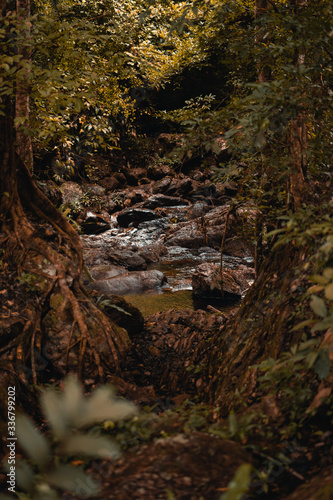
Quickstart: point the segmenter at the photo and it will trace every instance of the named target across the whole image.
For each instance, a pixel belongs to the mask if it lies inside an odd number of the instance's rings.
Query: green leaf
[[[29,491],[32,489],[34,482],[34,476],[35,474],[33,469],[27,461],[23,460],[18,460],[16,463],[16,479],[18,486],[24,490],[25,491]]]
[[[321,275],[316,274],[311,276],[310,277],[311,281],[312,281],[321,285],[325,285],[329,282],[328,281],[325,277]]]
[[[62,408],[61,399],[61,395],[57,393],[53,388],[49,388],[42,394],[41,399],[41,404],[43,412],[52,428],[54,436],[57,438],[61,438],[66,434],[68,425],[68,421],[66,413],[64,408]]]
[[[320,285],[316,284],[318,285],[314,285],[310,287],[307,291],[307,293],[311,295],[315,293],[321,292],[324,288],[324,286]]]
[[[59,496],[55,490],[51,488],[49,484],[45,482],[40,482],[36,485],[33,497],[28,497],[28,499],[32,498],[34,500],[59,500]]]
[[[285,229],[276,229],[274,230],[273,230],[267,233],[267,238],[274,236],[276,234],[280,234],[285,232]]]
[[[329,316],[328,316],[321,321],[315,324],[311,329],[312,332],[319,331],[327,330],[329,328],[333,328],[333,316],[331,315]]]
[[[325,297],[329,300],[333,300],[333,283],[330,283],[325,289]]]
[[[76,466],[68,465],[59,465],[54,469],[47,474],[45,478],[48,483],[54,487],[74,493],[77,493],[78,486],[82,485],[86,491],[85,493],[91,495],[98,493],[99,487],[97,483],[93,479],[89,477],[85,471],[80,468]]]
[[[24,415],[18,415],[16,419],[16,433],[19,444],[28,456],[42,468],[46,465],[50,458],[50,448],[43,434],[36,428],[28,417]]]
[[[312,368],[312,367],[316,361],[318,357],[318,352],[314,351],[312,351],[307,355],[306,359],[308,368]]]
[[[333,280],[333,268],[331,267],[329,267],[324,269],[323,274],[328,280]]]
[[[133,416],[137,413],[136,407],[132,404],[126,401],[123,401],[115,397],[113,388],[110,386],[104,386],[95,390],[85,403],[84,411],[81,412],[77,417],[75,423],[77,427],[81,427],[90,425],[107,420],[120,420],[129,418]]]
[[[252,465],[248,464],[242,464],[238,469],[236,473],[231,481],[228,485],[228,491],[221,496],[219,500],[241,500],[246,492],[248,491],[250,485]]]
[[[84,397],[82,388],[80,384],[76,378],[71,376],[66,379],[64,391],[62,395],[63,405],[63,410],[67,418],[69,425],[73,425],[75,426],[77,418],[79,418],[81,413],[85,411],[86,400]]]
[[[324,302],[323,299],[320,298],[316,296],[312,296],[311,303],[310,301],[310,306],[315,313],[321,317],[324,318],[327,316],[327,310]]]
[[[113,442],[106,438],[79,434],[68,437],[57,450],[61,454],[69,456],[88,456],[98,458],[112,458],[116,459],[120,457],[120,452],[118,447]]]
[[[235,415],[232,413],[231,412],[228,416],[228,421],[229,429],[231,436],[234,436],[236,434],[237,430],[237,421]]]
[[[298,324],[292,328],[292,331],[297,331],[302,329],[307,326],[313,325],[313,323],[317,320],[311,319],[307,320],[305,320]]]
[[[111,308],[115,309],[125,314],[125,315],[132,316],[132,314],[128,312],[121,307],[114,304],[109,301],[104,305],[106,305]],[[103,305],[103,302],[102,303]]]
[[[323,379],[327,377],[330,371],[331,364],[328,353],[327,349],[323,349],[319,351],[314,367],[316,373],[320,379]]]

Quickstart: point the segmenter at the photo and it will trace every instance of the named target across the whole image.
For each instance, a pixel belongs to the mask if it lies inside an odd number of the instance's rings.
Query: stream
[[[159,261],[149,264],[147,269],[161,271],[167,279],[167,283],[158,290],[150,290],[144,293],[136,293],[124,295],[125,299],[139,309],[144,316],[171,309],[182,310],[186,308],[197,309],[205,309],[209,304],[220,310],[226,311],[231,305],[226,305],[217,300],[202,301],[193,300],[191,280],[196,267],[203,263],[220,263],[220,252],[211,247],[205,246],[198,248],[187,248],[179,246],[166,246],[166,235],[171,226],[186,221],[186,212],[187,206],[178,206],[176,207],[163,207],[163,217],[153,221],[142,222],[136,227],[123,228],[118,225],[116,216],[110,216],[111,229],[99,235],[82,235],[83,245],[90,248],[111,248],[115,246],[119,249],[134,249],[139,253],[149,247],[160,247],[164,249]],[[249,257],[243,258],[228,256],[223,256],[223,267],[231,269],[243,264],[250,267],[254,261]]]

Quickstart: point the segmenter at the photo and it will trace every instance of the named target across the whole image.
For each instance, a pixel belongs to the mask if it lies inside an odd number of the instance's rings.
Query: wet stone
[[[95,214],[91,212],[88,212],[85,217],[80,223],[81,230],[86,234],[99,234],[105,232],[111,228],[109,221],[99,215]]]
[[[147,221],[153,221],[161,217],[152,210],[144,209],[133,208],[129,208],[131,209],[126,209],[120,212],[117,217],[117,221],[120,227],[128,227],[132,224],[135,228],[141,223]]]
[[[190,203],[187,201],[182,199],[182,198],[163,195],[161,194],[157,194],[152,196],[145,201],[143,205],[144,208],[153,209],[159,207],[180,206],[187,205]]]

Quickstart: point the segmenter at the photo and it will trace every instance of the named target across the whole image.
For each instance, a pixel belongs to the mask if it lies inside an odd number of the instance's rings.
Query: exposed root
[[[2,157],[4,172],[0,188],[1,192],[0,220],[2,232],[2,245],[6,253],[4,258],[12,270],[7,274],[13,282],[11,298],[5,310],[10,312],[2,324],[7,332],[15,330],[15,334],[1,339],[3,343],[0,353],[8,359],[21,378],[27,379],[26,373],[31,374],[33,383],[37,384],[41,368],[38,363],[41,356],[45,360],[41,347],[49,346],[56,354],[49,366],[59,372],[76,369],[83,377],[92,364],[87,362],[89,356],[94,360],[93,371],[102,380],[105,376],[105,369],[111,363],[113,373],[119,369],[120,355],[124,350],[126,341],[114,327],[112,321],[103,314],[89,298],[80,282],[80,276],[83,266],[82,248],[79,236],[69,222],[53,205],[35,184],[31,174],[12,147]],[[46,227],[48,239],[39,236],[42,225],[35,226],[25,212],[27,207],[35,216],[53,227],[55,234]],[[23,270],[34,277],[32,293],[26,304],[27,286],[23,283],[19,286],[17,278]],[[57,300],[57,296],[62,297],[58,304],[52,305],[51,299]],[[105,349],[105,359],[101,360],[101,349]],[[52,337],[59,334],[59,345]],[[10,305],[15,300],[17,311]],[[47,365],[51,359],[46,356]],[[5,143],[11,144],[10,137]],[[60,359],[56,363],[60,351]],[[68,330],[69,338],[65,337]]]

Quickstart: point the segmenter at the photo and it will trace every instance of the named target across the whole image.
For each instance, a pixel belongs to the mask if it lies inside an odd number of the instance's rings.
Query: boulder
[[[118,181],[115,177],[108,176],[101,180],[100,179],[100,184],[108,191],[114,191],[118,188],[122,186],[123,184]]]
[[[81,229],[84,234],[99,234],[105,232],[111,228],[110,223],[105,218],[91,212],[87,212],[84,218],[80,221],[80,225]]]
[[[112,195],[107,197],[106,200],[104,207],[105,209],[110,215],[116,212],[119,212],[123,207],[123,201],[118,198],[117,198]]]
[[[140,270],[145,270],[147,267],[146,260],[136,252],[126,248],[122,249],[116,248],[111,248],[108,253],[108,260],[120,266],[124,266],[126,268],[131,271]]]
[[[167,176],[172,176],[174,172],[170,166],[161,164],[153,164],[148,166],[147,173],[149,178],[154,180],[158,180],[162,179]]]
[[[213,207],[208,205],[206,202],[199,201],[195,203],[190,207],[189,207],[187,211],[187,215],[189,219],[196,219],[196,218],[205,216],[207,212],[209,212]]]
[[[250,284],[249,279],[244,276],[245,272],[244,271],[245,266],[240,266],[241,270],[233,269],[223,269],[222,277],[223,279],[223,293],[222,290],[221,277],[219,267],[212,263],[203,263],[197,267],[192,277],[192,289],[193,297],[203,299],[217,298],[230,299],[239,299],[249,286]]]
[[[94,184],[88,184],[90,185],[86,185],[85,187],[88,192],[97,196],[102,196],[105,194],[106,190],[106,188],[100,185]]]
[[[210,246],[216,249],[220,249],[222,239],[225,229],[226,217],[229,209],[229,205],[220,206],[215,208],[211,208],[206,215],[199,215],[206,210],[199,202],[192,207],[188,209],[188,218],[193,219],[173,226],[169,230],[165,238],[165,243],[169,246],[179,246],[189,248],[198,248],[201,246]],[[237,234],[241,235],[245,226],[249,229],[254,223],[253,213],[249,210],[242,212],[238,210],[235,217],[233,213],[229,217],[227,231],[227,235],[224,248],[224,253],[238,257],[252,257],[254,249],[253,245],[247,244],[241,239],[237,238]],[[196,218],[191,218],[197,216]]]
[[[129,303],[122,297],[115,295],[108,295],[108,298],[102,302],[103,311],[119,326],[125,329],[128,333],[130,337],[134,336],[140,333],[143,329],[144,323],[144,319],[140,311],[136,307]]]
[[[152,191],[154,194],[161,193],[165,193],[168,189],[171,183],[173,177],[167,176],[162,179],[154,183]]]
[[[156,263],[160,261],[160,257],[167,254],[167,248],[159,244],[151,244],[153,245],[148,245],[140,249],[139,255],[145,260],[147,264],[154,263]]]
[[[170,185],[166,191],[168,195],[175,196],[173,195],[180,196],[184,196],[190,192],[193,188],[192,181],[189,177],[184,177],[186,178],[179,179],[175,178],[171,181]]]
[[[132,206],[143,201],[145,194],[143,190],[141,190],[137,189],[139,190],[128,191],[124,199],[125,199],[125,204],[128,199],[130,203],[130,205],[128,206]]]
[[[100,180],[99,179],[99,184],[104,187],[107,191],[114,191],[118,189],[126,187],[127,181],[126,177],[123,173],[119,172],[113,172],[111,176],[107,176]]]
[[[137,294],[144,293],[150,290],[158,290],[167,281],[163,273],[157,270],[151,270],[147,271],[136,271],[109,278],[107,279],[97,280],[93,283],[89,283],[86,288],[95,290],[107,296],[114,295],[118,295]]]
[[[148,209],[154,209],[158,207],[162,207],[179,206],[187,205],[190,203],[189,202],[178,197],[167,196],[162,194],[155,194],[147,199],[143,204],[142,207]]]
[[[141,223],[147,221],[155,220],[161,217],[152,210],[136,208],[129,208],[123,210],[118,214],[117,219],[118,224],[122,227],[128,227],[131,223],[135,228]]]
[[[166,235],[164,239],[164,243],[168,246],[178,246],[188,248],[198,248],[209,244],[207,237],[207,232],[205,226],[202,226],[202,224],[197,222],[199,219],[187,222],[182,222],[172,226]]]
[[[87,284],[92,282],[90,278],[94,281],[96,281],[113,278],[113,277],[122,275],[127,273],[127,269],[113,265],[103,264],[105,265],[100,265],[92,266],[87,269],[86,273],[82,275],[83,283]]]

